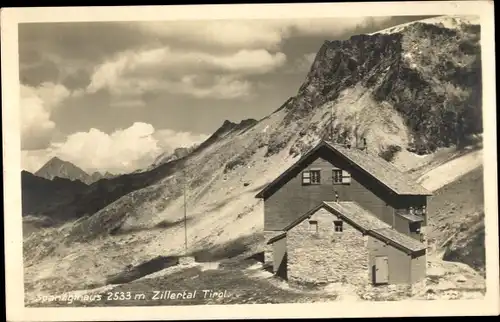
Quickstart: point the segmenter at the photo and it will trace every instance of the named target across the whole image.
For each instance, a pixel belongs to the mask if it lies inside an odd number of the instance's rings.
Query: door
[[[376,256],[375,259],[375,273],[374,280],[375,284],[387,284],[388,282],[388,257],[386,256]]]

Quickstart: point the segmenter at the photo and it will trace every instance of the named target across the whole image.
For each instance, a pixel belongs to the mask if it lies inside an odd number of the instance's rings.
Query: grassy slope
[[[438,252],[444,254],[444,259],[466,263],[480,272],[484,273],[485,262],[484,261],[484,208],[483,167],[480,167],[464,175],[457,180],[435,191],[433,196],[429,199],[429,212],[433,214],[430,220],[430,229],[429,234],[431,242],[435,243]]]

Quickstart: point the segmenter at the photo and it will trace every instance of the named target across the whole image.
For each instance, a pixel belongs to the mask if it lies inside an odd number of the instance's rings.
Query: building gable
[[[282,173],[262,190],[256,195],[256,198],[267,198],[269,197],[295,177],[302,171],[312,164],[315,161],[320,158],[320,155],[317,153],[321,147],[319,144],[318,146],[310,151],[302,157],[294,164]]]
[[[315,221],[313,217],[319,210],[324,210],[361,232],[362,234],[371,236],[385,243],[391,244],[409,254],[425,251],[425,245],[393,229],[388,225],[365,210],[354,202],[323,202],[301,216],[284,228],[282,232],[267,243],[272,243],[287,236],[287,233],[293,229],[307,220]],[[335,229],[334,225],[330,228]]]
[[[368,282],[366,268],[368,264],[368,251],[366,247],[368,239],[359,229],[343,218],[323,207],[319,207],[307,218],[289,229],[286,235],[289,270],[288,276],[297,281],[310,282],[314,281],[321,282],[338,282],[349,281],[356,284],[364,284]]]
[[[305,220],[309,218],[320,209],[324,209],[340,219],[345,221],[364,234],[370,230],[390,227],[389,226],[372,215],[366,213],[366,211],[353,202],[323,202],[291,223],[283,229],[285,232],[290,230]]]
[[[255,198],[265,198],[269,197],[287,183],[301,171],[317,159],[322,151],[327,151],[342,159],[358,170],[360,173],[373,179],[382,187],[393,193],[404,195],[430,195],[432,194],[422,187],[390,163],[380,158],[354,148],[349,148],[332,145],[324,141],[322,141],[303,156],[294,164],[290,167],[258,193]]]

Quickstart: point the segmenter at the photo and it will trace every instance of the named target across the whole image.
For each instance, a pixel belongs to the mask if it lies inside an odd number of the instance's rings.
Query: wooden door
[[[375,281],[374,279],[375,284],[387,284],[388,282],[389,273],[388,266],[388,257],[386,256],[376,256],[375,259]]]

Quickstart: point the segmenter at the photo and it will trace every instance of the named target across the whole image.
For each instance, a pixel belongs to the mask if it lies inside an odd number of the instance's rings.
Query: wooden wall
[[[265,220],[264,224],[265,230],[280,230],[305,213],[324,201],[335,201],[335,191],[337,191],[340,201],[355,201],[385,222],[392,226],[393,222],[394,209],[391,205],[397,196],[391,194],[375,180],[357,171],[353,166],[348,164],[342,159],[325,150],[317,159],[312,158],[308,163],[291,173],[289,181],[265,199],[264,204]],[[321,169],[321,185],[302,185],[302,170]],[[332,175],[333,168],[338,168],[348,171],[351,175],[351,184],[333,184]]]
[[[391,245],[385,243],[369,235],[368,240],[369,266],[370,281],[374,281],[373,268],[375,264],[375,256],[387,256],[389,263],[389,284],[411,284],[411,256],[398,249]]]

